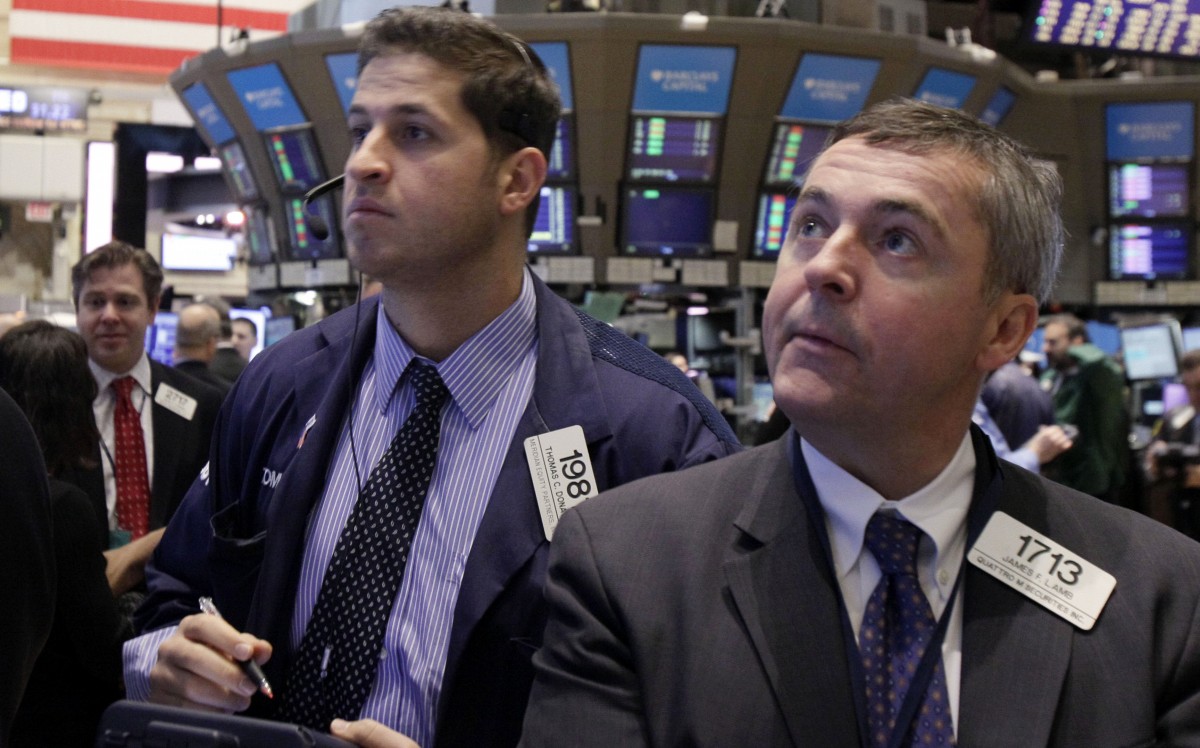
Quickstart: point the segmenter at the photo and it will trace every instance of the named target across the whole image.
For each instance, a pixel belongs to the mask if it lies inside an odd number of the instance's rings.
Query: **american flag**
[[[218,45],[218,0],[13,0],[9,21],[12,63],[144,73],[167,74],[179,67],[184,60]],[[288,14],[308,4],[311,0],[234,0],[222,2],[220,41],[227,42],[238,29],[248,29],[253,41],[286,32]]]

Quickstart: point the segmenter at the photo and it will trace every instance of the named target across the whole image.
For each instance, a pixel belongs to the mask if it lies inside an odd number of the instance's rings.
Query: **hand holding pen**
[[[256,686],[260,692],[269,698],[273,699],[273,691],[266,677],[261,668],[253,658],[245,660],[235,660],[242,670]],[[199,606],[204,613],[224,619],[210,597],[199,597]]]

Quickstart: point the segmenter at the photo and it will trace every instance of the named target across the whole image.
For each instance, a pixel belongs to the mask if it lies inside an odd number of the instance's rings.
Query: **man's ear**
[[[976,361],[980,370],[986,372],[994,370],[1017,356],[1035,327],[1038,319],[1038,304],[1032,295],[1007,292],[994,304],[990,319],[987,337]]]
[[[502,160],[498,173],[501,189],[500,210],[503,215],[522,214],[527,206],[538,196],[547,174],[547,161],[541,151],[533,147],[525,147]]]

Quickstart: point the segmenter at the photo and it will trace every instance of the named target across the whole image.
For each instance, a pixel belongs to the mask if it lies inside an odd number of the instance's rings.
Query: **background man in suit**
[[[381,293],[269,347],[243,372],[224,411],[206,481],[197,482],[156,553],[139,625],[150,632],[126,646],[126,682],[131,696],[201,708],[272,713],[232,659],[257,658],[276,691],[273,716],[306,723],[365,745],[512,746],[519,734],[545,618],[543,587],[549,532],[543,517],[557,514],[555,489],[535,476],[557,476],[558,492],[574,499],[642,476],[703,462],[737,450],[731,429],[691,382],[652,351],[571,307],[526,268],[526,247],[561,107],[553,83],[531,49],[479,17],[431,7],[386,10],[368,25],[360,42],[359,76],[348,122],[354,145],[346,165],[343,221],[354,266],[382,283]],[[403,492],[404,480],[371,478],[389,440],[419,418],[437,418],[437,452],[403,573],[379,605],[332,620],[334,630],[360,631],[353,641],[335,641],[320,622],[328,594],[382,586],[382,570],[331,586],[338,564],[368,556],[344,539],[387,523],[355,520],[381,485]],[[367,684],[355,704],[331,703],[350,691],[351,649],[368,638]],[[450,394],[436,410],[412,405],[420,390],[412,381],[434,370]],[[196,614],[199,595],[212,595],[226,620]],[[325,689],[311,700],[301,698],[310,675]],[[379,620],[381,630],[365,631],[367,619]]]
[[[230,304],[218,296],[204,296],[196,298],[198,302],[211,306],[218,314],[220,321],[220,336],[215,354],[209,365],[209,371],[231,384],[236,380],[249,361],[248,351],[257,343],[257,334],[255,325],[251,320],[242,319],[243,325],[239,325],[230,317]],[[247,324],[253,337],[246,354],[242,352],[242,344],[238,342]]]
[[[85,255],[71,270],[77,327],[88,348],[89,364],[99,387],[93,410],[101,436],[99,467],[80,476],[81,487],[92,496],[103,525],[110,529],[107,575],[115,594],[122,594],[142,583],[145,564],[161,537],[162,530],[204,464],[215,418],[222,399],[220,393],[203,383],[148,358],[145,349],[146,330],[154,322],[162,288],[162,270],[149,252],[122,242],[111,242]],[[130,519],[146,530],[145,534],[118,521],[117,444],[114,420],[118,402],[114,383],[128,376],[135,380],[130,394],[142,435],[146,476],[149,487],[149,506],[134,512]]]
[[[252,320],[244,318],[231,319],[231,338],[232,348],[244,362],[248,362],[252,352],[258,341],[258,329]]]
[[[206,303],[193,303],[183,308],[179,313],[173,362],[174,368],[187,374],[218,390],[223,396],[228,393],[232,383],[214,373],[210,368],[218,348],[221,326],[220,315],[214,307]]]
[[[1200,404],[1200,349],[1192,349],[1180,357],[1180,379],[1187,392],[1187,403],[1171,408],[1154,427],[1152,443],[1146,448],[1143,460],[1147,478],[1147,514],[1196,538],[1200,531],[1200,462],[1200,419],[1195,418]]]
[[[546,589],[551,611],[522,742],[528,746],[858,746],[862,745],[1061,746],[1200,744],[1200,652],[1194,623],[1200,608],[1200,546],[1157,522],[1052,483],[998,459],[969,420],[984,374],[1014,357],[1032,330],[1061,255],[1060,184],[1051,165],[1031,159],[1020,145],[964,113],[906,100],[877,105],[837,127],[800,189],[764,312],[764,340],[776,399],[794,426],[782,440],[711,464],[625,486],[566,513],[554,538]],[[1116,577],[1115,590],[1100,584],[1106,572]]]

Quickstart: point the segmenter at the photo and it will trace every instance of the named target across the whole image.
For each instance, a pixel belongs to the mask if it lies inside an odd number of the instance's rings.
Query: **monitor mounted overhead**
[[[576,205],[578,198],[578,194],[574,187],[548,184],[541,187],[538,213],[531,233],[528,239],[528,252],[532,254],[574,254],[578,251],[575,236]]]
[[[1142,326],[1122,328],[1120,333],[1126,377],[1131,381],[1146,380],[1161,380],[1175,377],[1179,374],[1178,355],[1180,336],[1178,322],[1168,321],[1160,323]]]
[[[621,218],[621,252],[627,256],[672,257],[705,257],[711,255],[713,247],[712,235],[715,216],[715,191],[707,188],[659,187],[631,187],[625,190]]]
[[[1025,44],[1069,49],[1075,51],[1111,55],[1155,56],[1195,60],[1200,58],[1200,5],[1196,0],[1169,1],[1163,0],[1148,0],[1136,3],[1098,2],[1091,0],[1032,0],[1020,38]]]

